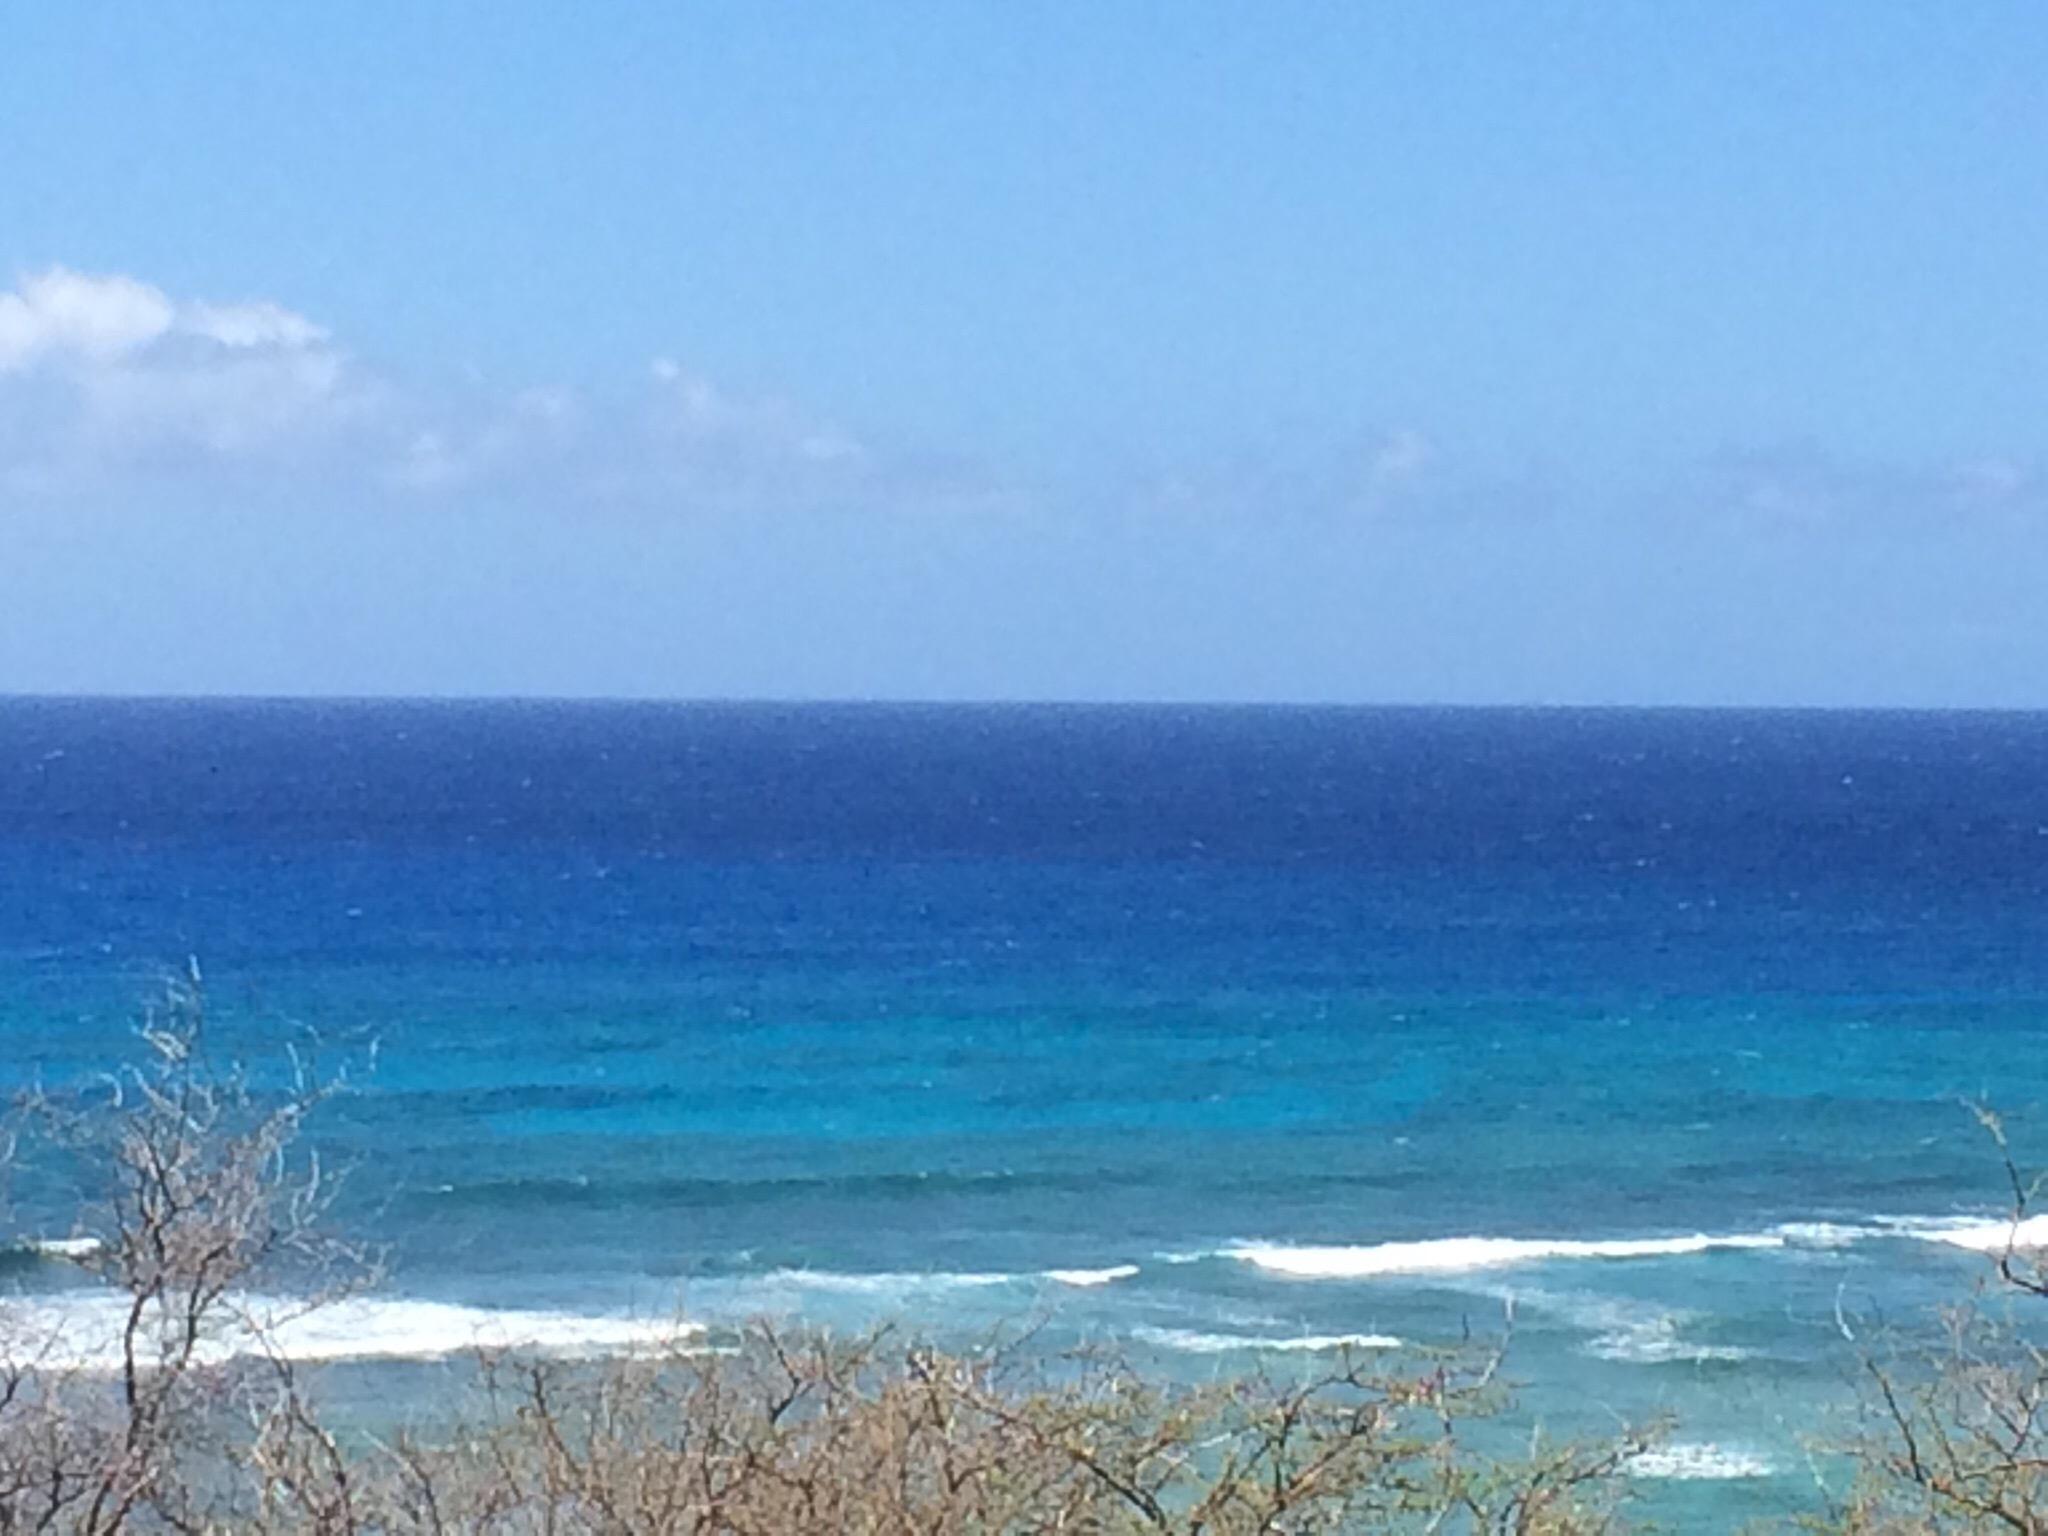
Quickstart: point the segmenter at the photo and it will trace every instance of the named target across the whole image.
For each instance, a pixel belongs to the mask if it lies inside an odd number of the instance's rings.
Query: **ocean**
[[[1600,1433],[1629,1418],[1675,1414],[1672,1445],[1635,1469],[1653,1509],[1699,1530],[1812,1501],[1830,1466],[1808,1437],[1846,1428],[1860,1337],[1921,1326],[1981,1277],[2000,1228],[2003,1172],[1966,1105],[1988,1100],[2038,1153],[2048,1061],[2048,715],[1699,711],[14,700],[0,705],[0,1080],[82,1092],[124,1055],[155,978],[197,956],[208,978],[214,1049],[273,1064],[294,1040],[353,1073],[311,1129],[326,1158],[354,1168],[337,1215],[393,1256],[385,1289],[299,1338],[308,1355],[426,1361],[480,1337],[604,1345],[681,1317],[717,1330],[762,1313],[848,1329],[886,1320],[945,1343],[1030,1327],[1035,1348],[1108,1341],[1180,1374],[1283,1367],[1334,1349],[1451,1340],[1514,1320],[1515,1425]],[[29,1171],[5,1218],[18,1242],[68,1233],[64,1192]],[[8,1267],[17,1307],[90,1307],[56,1261]]]

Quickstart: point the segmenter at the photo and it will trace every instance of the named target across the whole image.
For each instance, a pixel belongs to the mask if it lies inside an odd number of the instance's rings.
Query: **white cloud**
[[[756,505],[812,503],[873,493],[885,477],[876,455],[853,434],[779,399],[736,395],[664,356],[650,363],[653,391],[647,423],[651,473],[678,495],[696,502],[723,500]]]
[[[59,267],[21,277],[13,290],[0,294],[0,469],[11,482],[53,488],[104,481],[130,467],[278,458],[336,438],[373,414],[376,382],[358,374],[321,326],[276,302],[181,301],[132,276],[82,273]]]
[[[438,491],[549,472],[566,474],[584,446],[586,421],[582,403],[566,389],[530,388],[465,411],[423,412],[405,426],[408,433],[385,472],[387,480],[415,491]]]
[[[884,460],[850,433],[783,401],[733,393],[668,357],[649,360],[647,385],[637,401],[598,403],[561,388],[527,388],[504,394],[477,391],[393,416],[387,454],[375,471],[378,481],[420,495],[446,495],[489,486],[522,496],[550,496],[563,505],[633,505],[681,512],[776,511],[807,506],[870,504],[900,489],[917,498],[916,473],[905,463]]]
[[[328,332],[304,317],[270,301],[229,304],[175,302],[159,288],[128,276],[86,274],[56,267],[20,278],[14,291],[0,293],[0,373],[25,371],[38,367],[104,367],[140,361],[150,350],[181,337],[233,350],[306,350],[327,342]]]
[[[0,373],[23,371],[40,363],[73,360],[101,362],[133,352],[169,333],[177,320],[177,309],[158,288],[124,276],[97,277],[56,268],[21,279],[15,291],[0,293]]]
[[[562,505],[630,505],[679,513],[888,507],[952,510],[986,497],[988,484],[959,469],[877,452],[847,428],[783,399],[729,389],[667,356],[652,357],[639,395],[577,395],[559,388],[491,388],[480,375],[431,389],[381,375],[357,361],[323,325],[270,298],[222,299],[177,295],[137,277],[54,268],[21,276],[0,294],[0,491],[40,498],[159,483],[164,475],[227,484],[253,475],[366,497],[399,495],[446,500],[486,492]]]
[[[194,304],[182,313],[183,326],[194,335],[203,336],[234,348],[278,347],[303,349],[328,340],[329,332],[304,317],[267,300],[233,305]]]
[[[319,435],[340,425],[358,405],[348,398],[344,362],[334,353],[299,349],[254,349],[226,357],[198,356],[162,360],[149,366],[97,369],[76,381],[87,439],[103,451],[136,454],[187,448],[228,457],[243,456],[290,444],[305,434]]]
[[[656,385],[653,423],[656,433],[684,451],[737,450],[815,461],[853,461],[865,452],[854,436],[829,423],[815,420],[783,400],[737,397],[668,358],[656,358],[649,368]]]

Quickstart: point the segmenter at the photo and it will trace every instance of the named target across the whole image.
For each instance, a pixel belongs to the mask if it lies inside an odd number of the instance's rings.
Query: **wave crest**
[[[1042,1272],[1042,1278],[1055,1283],[1080,1288],[1093,1288],[1134,1277],[1141,1272],[1138,1265],[1132,1264],[1121,1264],[1097,1269],[1051,1269]]]
[[[407,1298],[342,1300],[309,1310],[303,1303],[267,1296],[238,1296],[216,1313],[198,1354],[202,1363],[217,1364],[244,1357],[271,1356],[300,1363],[382,1360],[438,1360],[478,1350],[518,1350],[572,1357],[628,1354],[676,1347],[703,1336],[702,1326],[674,1317],[497,1308]],[[48,1368],[112,1372],[122,1365],[121,1339],[130,1299],[110,1290],[0,1300],[0,1337],[35,1341],[34,1358]]]
[[[1056,1268],[1024,1273],[992,1272],[904,1271],[852,1272],[790,1268],[775,1270],[762,1277],[764,1284],[798,1290],[855,1295],[910,1295],[940,1291],[1054,1284],[1076,1288],[1095,1288],[1137,1276],[1140,1266],[1127,1263],[1098,1268]]]
[[[83,1263],[99,1254],[104,1246],[100,1239],[86,1236],[29,1239],[0,1243],[0,1259],[11,1259],[29,1263],[44,1261],[65,1261],[73,1263]]]
[[[1887,1220],[1878,1224],[1883,1231],[1927,1242],[1938,1243],[1979,1253],[1997,1254],[2009,1251],[2036,1251],[2048,1249],[2048,1215],[2037,1215],[2018,1220],[2008,1217],[1994,1220],[1963,1217],[1927,1220]]]
[[[1664,1480],[1732,1480],[1774,1476],[1777,1469],[1768,1459],[1753,1451],[1737,1447],[1726,1447],[1704,1442],[1682,1442],[1638,1452],[1623,1465],[1625,1473],[1634,1478]]]
[[[1331,1353],[1346,1349],[1387,1350],[1404,1348],[1401,1339],[1381,1334],[1308,1335],[1278,1338],[1209,1333],[1185,1329],[1142,1326],[1133,1330],[1133,1337],[1148,1344],[1182,1353],[1205,1354],[1276,1351],[1281,1352]]]
[[[1680,1256],[1716,1250],[1772,1249],[1786,1246],[1786,1238],[1775,1233],[1719,1235],[1696,1234],[1670,1237],[1608,1240],[1534,1239],[1471,1236],[1355,1245],[1296,1246],[1266,1243],[1239,1244],[1222,1253],[1273,1274],[1302,1279],[1347,1279],[1379,1276],[1466,1272],[1553,1260],[1634,1259]]]

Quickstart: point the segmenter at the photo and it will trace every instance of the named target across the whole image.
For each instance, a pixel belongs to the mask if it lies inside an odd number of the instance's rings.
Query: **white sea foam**
[[[1996,1254],[2009,1250],[2036,1251],[2048,1248],[2048,1215],[2035,1215],[2016,1222],[2010,1217],[1992,1220],[1960,1217],[1924,1220],[1906,1219],[1887,1219],[1880,1224],[1893,1232],[1922,1241],[1939,1243],[1975,1252]]]
[[[104,1246],[100,1239],[92,1237],[66,1237],[28,1240],[18,1245],[20,1250],[46,1259],[82,1262],[96,1256]]]
[[[1140,1271],[1138,1266],[1131,1263],[1096,1269],[1051,1269],[1042,1272],[1042,1278],[1052,1282],[1073,1287],[1088,1288],[1098,1287],[1136,1276]]]
[[[1735,1480],[1773,1476],[1777,1468],[1767,1459],[1754,1451],[1737,1447],[1726,1447],[1704,1442],[1682,1442],[1646,1450],[1628,1459],[1624,1469],[1628,1476],[1645,1479],[1676,1480]]]
[[[1326,1353],[1345,1349],[1382,1350],[1402,1348],[1401,1339],[1381,1334],[1308,1335],[1276,1338],[1210,1333],[1174,1328],[1139,1327],[1133,1330],[1134,1339],[1183,1353],[1204,1354],[1277,1351],[1282,1352]]]
[[[999,1272],[845,1272],[803,1269],[781,1269],[768,1273],[761,1282],[768,1286],[829,1293],[883,1296],[922,1292],[997,1287],[1019,1283],[1023,1277]]]
[[[1456,1273],[1556,1260],[1644,1259],[1688,1255],[1717,1250],[1770,1249],[1785,1247],[1786,1238],[1773,1232],[1714,1236],[1703,1234],[1667,1237],[1601,1240],[1533,1239],[1476,1236],[1391,1242],[1371,1245],[1301,1246],[1249,1242],[1224,1250],[1225,1255],[1245,1261],[1266,1272],[1301,1279],[1345,1279],[1392,1275]]]
[[[210,1326],[197,1355],[211,1364],[243,1356],[270,1355],[299,1362],[358,1360],[434,1360],[481,1349],[519,1349],[566,1356],[625,1354],[678,1345],[701,1336],[702,1327],[673,1317],[492,1308],[407,1298],[354,1298],[313,1309],[274,1296],[231,1297]],[[0,1299],[0,1334],[39,1341],[39,1358],[45,1365],[94,1370],[117,1370],[122,1358],[121,1335],[128,1307],[128,1297],[112,1290]]]
[[[1664,1314],[1652,1317],[1619,1318],[1596,1335],[1588,1347],[1588,1353],[1603,1359],[1642,1364],[1728,1362],[1749,1359],[1751,1352],[1738,1346],[1706,1344],[1684,1337],[1685,1317],[1675,1314]]]
[[[1591,1335],[1584,1352],[1596,1358],[1641,1364],[1728,1362],[1750,1358],[1752,1352],[1738,1346],[1708,1343],[1687,1336],[1687,1330],[1702,1321],[1701,1313],[1661,1306],[1649,1301],[1591,1292],[1501,1287],[1490,1292],[1506,1303],[1551,1315]]]
[[[1346,1279],[1407,1275],[1452,1274],[1553,1261],[1657,1259],[1733,1250],[1838,1250],[1873,1241],[1909,1239],[1987,1253],[2048,1250],[2048,1213],[2014,1223],[2010,1218],[1873,1216],[1859,1221],[1821,1220],[1784,1222],[1760,1231],[1610,1239],[1526,1238],[1477,1235],[1353,1245],[1299,1245],[1248,1241],[1220,1250],[1220,1256],[1241,1260],[1272,1274],[1301,1279]],[[1186,1261],[1191,1255],[1173,1255],[1172,1260]]]
[[[1840,1249],[1879,1235],[1871,1225],[1860,1223],[1847,1223],[1824,1221],[1785,1222],[1771,1229],[1772,1234],[1782,1238],[1787,1246],[1808,1249]]]
[[[841,1294],[886,1296],[1049,1283],[1076,1288],[1095,1288],[1133,1277],[1141,1270],[1133,1263],[1096,1268],[1057,1268],[1025,1273],[921,1271],[845,1272],[787,1268],[769,1272],[760,1282],[767,1287]]]

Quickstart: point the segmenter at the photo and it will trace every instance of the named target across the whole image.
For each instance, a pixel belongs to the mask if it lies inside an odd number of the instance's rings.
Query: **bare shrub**
[[[1618,1475],[1641,1442],[1541,1449],[1514,1466],[1473,1457],[1457,1437],[1462,1417],[1496,1408],[1495,1361],[1439,1359],[1419,1375],[1388,1373],[1351,1354],[1306,1379],[1241,1378],[1198,1387],[1165,1386],[1112,1359],[1069,1360],[1058,1373],[990,1354],[967,1358],[890,1347],[887,1334],[853,1343],[790,1339],[765,1326],[754,1328],[730,1357],[678,1353],[593,1367],[527,1359],[486,1363],[496,1414],[435,1448],[406,1442],[393,1449],[384,1510],[392,1528],[507,1532],[938,1533],[1063,1531],[1213,1533],[1443,1530],[1553,1536],[1614,1530]]]
[[[2044,1253],[2025,1239],[2039,1181],[2022,1176],[2000,1117],[1986,1108],[1973,1111],[1998,1152],[2012,1202],[2005,1242],[1993,1250],[1991,1282],[1943,1314],[1939,1348],[1894,1349],[1885,1359],[1868,1353],[1861,1364],[1866,1385],[1863,1431],[1845,1447],[1854,1468],[1854,1484],[1829,1514],[1808,1523],[1812,1529],[1848,1536],[1926,1536],[1993,1531],[2048,1536],[2048,1352],[2035,1342],[2030,1311],[2048,1292]]]
[[[0,1317],[0,1530],[117,1531],[145,1519],[177,1529],[198,1528],[233,1504],[234,1423],[279,1412],[296,1394],[294,1381],[265,1348],[268,1332],[288,1315],[270,1297],[293,1295],[289,1308],[311,1307],[369,1278],[363,1255],[324,1234],[321,1224],[333,1187],[315,1158],[292,1156],[293,1142],[306,1115],[334,1089],[298,1064],[284,1087],[259,1095],[238,1066],[215,1067],[205,1052],[205,995],[196,966],[167,986],[142,1020],[143,1059],[109,1081],[104,1103],[36,1095],[21,1106],[18,1125],[88,1163],[105,1187],[83,1213],[69,1253],[103,1285],[104,1308],[81,1308],[34,1331]]]

